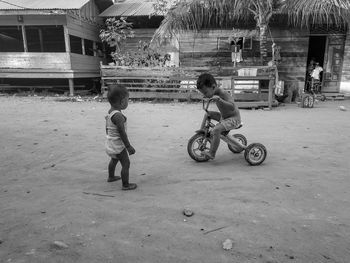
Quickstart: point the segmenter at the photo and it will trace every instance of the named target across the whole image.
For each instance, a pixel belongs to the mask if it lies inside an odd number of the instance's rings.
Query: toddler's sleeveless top
[[[115,110],[111,112],[106,116],[105,115],[106,123],[106,140],[105,145],[106,149],[106,153],[113,158],[116,154],[120,154],[125,148],[125,146],[123,142],[120,137],[117,127],[112,121],[112,117],[117,113],[121,113],[119,110]],[[127,129],[127,124],[126,119],[125,117],[124,128],[125,126],[125,132]]]

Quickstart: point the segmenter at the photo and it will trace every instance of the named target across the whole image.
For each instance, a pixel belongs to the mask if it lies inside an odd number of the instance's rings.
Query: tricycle
[[[209,150],[211,144],[212,138],[211,131],[215,126],[214,121],[219,122],[221,119],[214,119],[208,111],[209,105],[212,99],[203,99],[203,109],[205,113],[200,129],[189,139],[187,149],[189,154],[192,159],[198,162],[205,162],[209,160],[208,156],[202,153]],[[230,131],[225,131],[220,135],[220,139],[226,143],[227,143],[228,147],[231,152],[236,154],[240,153],[244,151],[244,155],[245,159],[249,164],[253,166],[262,164],[266,158],[267,154],[267,151],[264,145],[260,143],[253,143],[248,145],[247,139],[244,135],[240,134],[236,134],[230,135]],[[244,125],[242,124],[235,129],[241,128]]]

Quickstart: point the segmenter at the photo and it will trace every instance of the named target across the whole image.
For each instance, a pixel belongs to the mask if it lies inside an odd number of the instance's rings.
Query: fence
[[[127,85],[131,99],[158,99],[187,100],[189,101],[202,99],[202,96],[196,88],[196,79],[200,73],[209,71],[214,75],[219,85],[233,96],[241,107],[272,107],[274,103],[272,97],[274,81],[274,76],[271,72],[271,68],[265,67],[260,67],[254,71],[248,71],[256,74],[242,74],[235,72],[231,68],[227,70],[216,71],[212,69],[200,68],[134,68],[110,66],[101,65],[102,87],[104,94],[109,85],[117,83]],[[262,72],[257,76],[259,70]]]

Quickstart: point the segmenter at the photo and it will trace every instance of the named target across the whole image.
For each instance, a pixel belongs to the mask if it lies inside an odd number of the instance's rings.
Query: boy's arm
[[[231,96],[226,92],[221,92],[217,95],[214,95],[213,98],[214,99],[218,101],[219,100],[221,100],[219,101],[227,106],[230,106],[235,105],[235,102],[233,97]]]
[[[117,129],[124,144],[129,153],[130,154],[136,153],[135,152],[135,150],[131,145],[128,139],[128,137],[125,130],[124,121],[124,117],[121,113],[117,113],[113,115],[111,119],[113,123],[117,126]]]
[[[212,111],[208,111],[208,113],[207,113],[210,118],[216,121],[220,121],[221,117],[221,113],[220,112]]]

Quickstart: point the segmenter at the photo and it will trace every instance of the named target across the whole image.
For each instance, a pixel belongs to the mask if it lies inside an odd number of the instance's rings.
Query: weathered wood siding
[[[29,69],[27,70],[34,69],[58,69],[62,70],[71,68],[71,63],[70,58],[68,53],[36,53],[26,52],[28,53],[22,52],[0,52],[0,68]]]
[[[308,52],[309,42],[309,31],[305,29],[277,29],[273,28],[271,32],[273,39],[277,46],[281,46],[281,60],[278,66],[279,78],[285,82],[285,87],[295,89],[303,89],[305,82]],[[272,42],[270,38],[267,44],[269,57],[272,58]]]
[[[26,52],[28,53],[20,52],[0,52],[0,78],[73,78],[73,73],[71,69],[71,63],[69,53],[34,53]]]
[[[139,42],[144,42],[149,43],[151,40],[156,30],[156,28],[143,28],[141,29],[133,29],[134,33],[134,37],[132,38],[128,38],[123,45],[122,48],[129,52],[138,52]],[[162,43],[162,45],[160,46],[152,47],[158,52],[163,55],[167,53],[171,55],[171,60],[170,64],[174,66],[179,66],[179,49],[177,40],[175,38],[170,41],[166,43]]]
[[[145,42],[150,42],[156,30],[156,28],[144,28],[140,29],[133,29],[134,33],[134,37],[132,38],[127,39],[124,45],[124,48],[129,51],[137,51],[139,44],[140,41]],[[157,51],[158,50],[162,52],[178,52],[178,45],[176,39],[173,39],[173,41],[168,43],[162,43],[162,47],[157,47]]]
[[[218,47],[218,37],[225,37],[229,35],[230,30],[203,30],[200,32],[186,32],[181,34],[179,39],[180,61],[180,65],[186,67],[191,67],[196,66],[200,67],[213,66],[217,64],[223,65],[231,62],[231,53],[227,52],[219,52]]]
[[[71,64],[71,68],[74,72],[75,77],[99,77],[100,75],[100,68],[99,70],[101,58],[98,57],[88,56],[77,54],[72,53],[70,56]]]
[[[343,67],[342,71],[342,75],[340,87],[340,92],[346,93],[350,93],[350,30],[349,28],[346,37],[344,53]]]
[[[75,77],[80,78],[99,77],[100,75],[99,64],[101,59],[97,57],[87,56],[77,54],[63,53],[38,53],[10,52],[8,53],[0,53],[0,77],[9,78],[54,78],[70,78]]]
[[[95,22],[100,22],[103,20],[99,18],[99,13],[97,5],[96,5],[94,0],[91,0],[83,6],[80,10],[80,16],[84,19]]]
[[[231,51],[219,49],[219,38],[230,36],[231,30],[210,30],[197,33],[191,32],[187,32],[181,35],[180,42],[180,66],[186,66],[206,67],[209,66],[233,66],[231,59]],[[280,75],[280,79],[294,84],[293,85],[304,86],[309,40],[309,35],[307,30],[293,29],[272,29],[271,32],[275,43],[281,47],[281,54],[282,60],[278,67]],[[259,45],[259,41],[253,39],[252,44],[252,49],[243,49],[243,62],[236,64],[240,66],[248,66],[260,64]],[[271,46],[272,42],[269,36],[267,44],[270,60],[272,56]]]
[[[67,18],[67,25],[68,33],[75,36],[86,39],[98,42],[102,42],[101,41],[99,37],[99,27],[98,25],[89,23],[78,18],[73,16],[67,15],[66,20]]]
[[[70,53],[63,52],[59,53],[32,52],[0,52],[0,68],[3,72],[2,76],[18,78],[32,77],[41,77],[46,78],[49,72],[50,76],[61,78],[72,77],[98,77],[100,73],[99,64],[101,58]],[[67,14],[55,15],[49,14],[45,11],[38,15],[23,15],[23,23],[18,22],[17,15],[8,15],[0,16],[0,26],[6,26],[57,25],[66,26],[69,34],[85,39],[97,42],[102,42],[99,38],[99,27],[98,22],[102,21],[98,17],[99,12],[94,0],[90,0],[79,10],[69,10]],[[20,69],[17,75],[16,74],[16,69]]]
[[[28,25],[28,26],[35,25],[62,25],[66,24],[66,15],[24,15],[23,17],[23,21],[25,22],[19,23],[17,19],[17,15],[0,15],[0,24],[1,26]]]
[[[214,66],[232,66],[231,53],[230,49],[221,48],[219,41],[220,38],[230,37],[231,30],[203,30],[197,33],[195,32],[186,32],[180,35],[179,39],[180,61],[180,65],[187,67],[197,66],[201,67]],[[243,50],[244,64],[249,65],[257,64],[259,61],[259,55],[256,51],[258,50],[258,41],[254,40],[252,49],[247,49]]]

